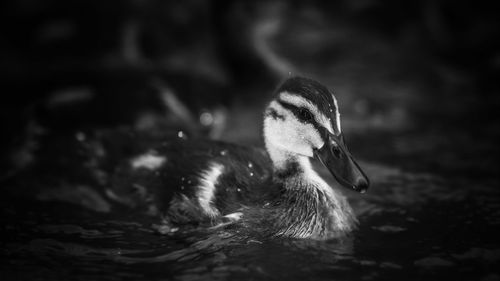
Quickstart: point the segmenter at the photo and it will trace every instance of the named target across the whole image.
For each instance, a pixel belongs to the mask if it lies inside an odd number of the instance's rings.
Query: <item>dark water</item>
[[[223,229],[209,231],[205,228],[181,230],[173,235],[159,235],[151,226],[158,221],[130,210],[110,205],[87,186],[64,186],[77,196],[71,200],[74,204],[50,200],[37,200],[19,193],[25,190],[18,186],[17,196],[6,195],[2,199],[2,280],[244,280],[420,280],[424,279],[499,280],[500,250],[498,243],[500,220],[500,191],[491,153],[495,152],[493,139],[483,140],[478,144],[473,141],[472,136],[457,140],[458,130],[448,129],[444,136],[424,134],[420,131],[353,134],[353,150],[364,156],[361,163],[373,184],[366,196],[345,191],[360,220],[359,229],[346,238],[332,241],[320,241],[285,239],[264,240],[246,233]],[[463,145],[476,143],[474,156],[462,151]],[[16,186],[7,186],[11,190],[16,190]]]

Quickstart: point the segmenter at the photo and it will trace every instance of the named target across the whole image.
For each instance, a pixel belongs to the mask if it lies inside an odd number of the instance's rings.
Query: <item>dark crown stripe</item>
[[[312,104],[316,105],[319,111],[327,116],[331,116],[332,114],[338,110],[335,105],[331,92],[323,85],[311,79],[300,77],[294,77],[288,79],[278,88],[277,93],[285,92],[294,93],[299,95],[311,102]]]

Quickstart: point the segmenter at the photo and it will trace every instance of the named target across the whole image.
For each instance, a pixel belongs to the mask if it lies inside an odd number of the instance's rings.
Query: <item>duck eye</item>
[[[313,119],[313,117],[310,111],[304,108],[301,108],[299,111],[299,115],[302,120],[305,121],[309,121]]]

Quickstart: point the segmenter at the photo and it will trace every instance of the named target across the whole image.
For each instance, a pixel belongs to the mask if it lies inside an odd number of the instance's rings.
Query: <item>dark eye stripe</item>
[[[313,113],[311,112],[310,112],[312,119],[306,120],[304,119],[300,113],[300,110],[309,110],[304,108],[300,108],[292,104],[279,100],[278,101],[278,102],[281,106],[290,111],[294,114],[295,117],[303,123],[307,123],[313,125],[313,126],[318,132],[322,132],[321,131],[322,126],[319,125],[316,120]]]
[[[268,109],[265,113],[266,118],[268,116],[273,117],[271,118],[276,119],[285,120],[285,116],[282,115],[277,112],[274,108],[269,108],[271,109]]]
[[[299,115],[300,119],[304,122],[308,122],[315,118],[313,116],[312,113],[308,110],[310,109],[304,108],[300,108],[299,111]]]

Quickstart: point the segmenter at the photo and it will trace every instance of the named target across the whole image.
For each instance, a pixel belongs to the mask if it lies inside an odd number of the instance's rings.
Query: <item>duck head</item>
[[[340,125],[340,117],[336,99],[332,93],[324,86],[313,80],[300,77],[288,78],[278,89],[275,97],[266,108],[264,116],[264,139],[267,149],[276,168],[285,167],[288,162],[307,157],[316,158],[324,165],[341,185],[362,193],[366,191],[369,185],[369,180],[348,150]]]

